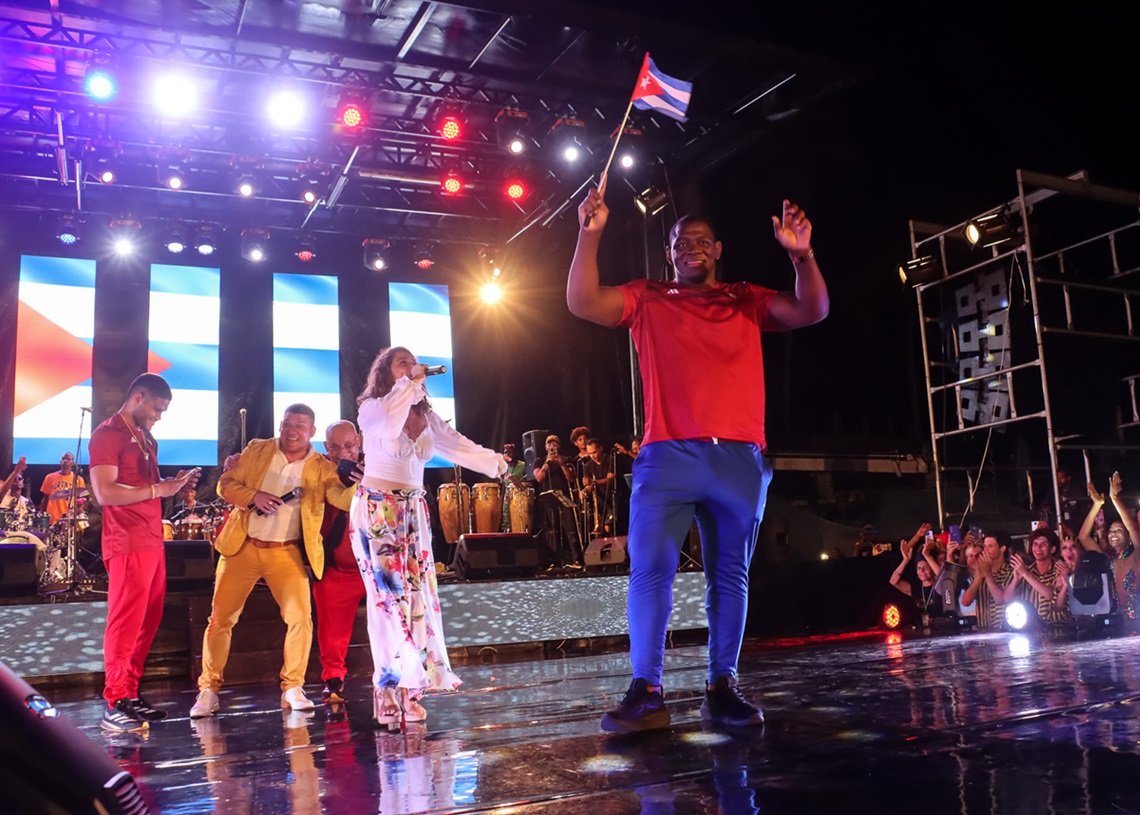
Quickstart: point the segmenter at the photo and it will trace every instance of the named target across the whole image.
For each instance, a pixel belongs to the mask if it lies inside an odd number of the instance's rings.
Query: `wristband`
[[[814,250],[810,246],[806,253],[799,255],[789,255],[794,265],[814,258]]]
[[[151,496],[151,500],[154,500],[156,497],[156,488],[154,484],[150,484]]]

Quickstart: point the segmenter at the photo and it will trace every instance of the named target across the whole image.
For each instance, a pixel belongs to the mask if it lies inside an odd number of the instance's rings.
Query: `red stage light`
[[[526,195],[526,187],[522,182],[516,181],[510,181],[506,187],[506,195],[512,200],[518,200],[522,198]]]
[[[426,270],[432,268],[434,264],[434,260],[429,257],[420,257],[416,262],[416,266],[422,270]]]
[[[361,104],[354,102],[341,103],[337,113],[337,118],[340,125],[347,130],[354,131],[359,129],[365,124],[366,118],[365,111]]]
[[[462,180],[458,175],[450,174],[443,178],[441,182],[441,189],[444,194],[455,195],[462,191],[464,185]]]
[[[884,608],[882,617],[883,623],[887,628],[892,629],[898,628],[901,622],[901,613],[899,607],[893,603],[888,605]]]
[[[308,262],[312,260],[315,256],[314,252],[310,250],[305,249],[297,252],[296,255],[298,259],[302,262]]]
[[[462,128],[459,120],[454,116],[445,116],[440,121],[438,127],[439,134],[445,139],[450,140],[454,140],[460,136]]]

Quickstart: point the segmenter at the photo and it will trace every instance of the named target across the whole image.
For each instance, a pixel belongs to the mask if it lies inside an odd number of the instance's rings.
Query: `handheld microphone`
[[[424,366],[424,376],[433,376],[447,373],[447,367],[444,365],[440,365],[436,366]]]
[[[282,502],[287,502],[295,497],[298,498],[301,496],[303,491],[301,487],[295,487],[294,489],[280,496],[279,497]],[[256,509],[256,513],[260,516],[265,514],[261,509]],[[247,507],[254,510],[254,504],[251,502]]]
[[[244,418],[247,414],[247,409],[243,407],[239,409],[239,413],[242,418]]]

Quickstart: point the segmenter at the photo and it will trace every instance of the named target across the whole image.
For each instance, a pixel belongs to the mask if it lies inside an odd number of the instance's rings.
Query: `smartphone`
[[[961,535],[961,525],[953,524],[949,526],[949,537],[950,541],[960,543],[962,538]]]
[[[352,476],[357,470],[359,463],[350,459],[344,458],[339,461],[337,467],[338,475],[345,484],[352,484]]]
[[[201,473],[201,467],[196,467],[189,470],[184,477],[188,480]]]

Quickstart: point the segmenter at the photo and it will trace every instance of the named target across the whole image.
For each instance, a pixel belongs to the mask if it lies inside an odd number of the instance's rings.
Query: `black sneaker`
[[[707,689],[705,699],[700,708],[701,719],[722,725],[736,727],[758,726],[764,724],[764,717],[761,710],[747,701],[740,692],[735,677],[722,676],[716,679],[712,687]]]
[[[167,712],[155,708],[141,696],[128,700],[131,707],[140,718],[148,722],[164,720],[167,716]]]
[[[148,729],[149,724],[135,711],[129,699],[119,699],[111,706],[104,709],[101,725],[102,729],[114,732],[134,732]]]
[[[603,715],[600,728],[609,732],[630,732],[668,727],[671,721],[670,713],[666,707],[660,690],[652,691],[648,690],[648,683],[643,679],[634,679],[620,704]]]
[[[332,677],[326,681],[322,694],[322,700],[325,704],[334,703],[342,703],[346,701],[343,692],[343,679],[338,677]]]

